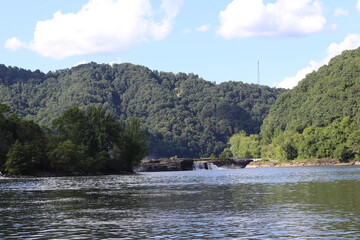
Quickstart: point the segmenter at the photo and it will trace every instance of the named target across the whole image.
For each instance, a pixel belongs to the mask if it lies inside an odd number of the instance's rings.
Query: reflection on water
[[[304,239],[308,238],[343,239],[360,239],[360,167],[321,167],[275,168],[230,170],[149,173],[127,176],[73,177],[29,179],[0,179],[0,239],[47,239],[51,238],[70,239],[194,239]]]

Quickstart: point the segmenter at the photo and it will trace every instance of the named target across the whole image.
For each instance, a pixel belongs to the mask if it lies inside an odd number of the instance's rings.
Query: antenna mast
[[[257,74],[258,72],[257,84],[260,84],[260,62],[258,59],[258,71]]]

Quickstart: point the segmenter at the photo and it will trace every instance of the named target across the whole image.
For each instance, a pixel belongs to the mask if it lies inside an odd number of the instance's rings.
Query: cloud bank
[[[360,35],[358,34],[349,34],[345,39],[344,41],[338,44],[339,43],[331,43],[327,49],[327,56],[323,59],[319,61],[310,61],[309,66],[306,67],[298,71],[296,75],[292,77],[288,77],[283,80],[283,81],[276,85],[276,87],[285,88],[291,88],[295,87],[298,83],[300,81],[308,74],[319,69],[322,66],[328,64],[331,59],[336,56],[342,53],[342,51],[347,50],[352,50],[358,48],[360,45]]]
[[[253,37],[290,37],[307,35],[319,32],[325,29],[326,20],[322,13],[322,6],[319,0],[278,0],[274,3],[264,4],[264,0],[234,0],[228,4],[225,10],[221,11],[219,15],[220,25],[217,31],[218,35],[226,39]]]
[[[43,56],[57,59],[61,59],[72,56],[101,53],[120,52],[128,49],[137,44],[153,40],[161,40],[167,37],[171,30],[175,19],[182,4],[183,0],[163,0],[159,10],[153,10],[149,0],[91,0],[77,12],[64,14],[59,11],[54,14],[52,19],[37,22],[34,34],[34,39],[30,42],[24,42],[16,38],[7,39],[5,47],[12,50],[16,50],[22,48],[27,48],[35,51]],[[153,19],[161,19],[156,21]]]

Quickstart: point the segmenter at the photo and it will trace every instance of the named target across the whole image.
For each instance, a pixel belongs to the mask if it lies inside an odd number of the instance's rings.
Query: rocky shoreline
[[[358,161],[350,161],[345,163],[335,159],[315,159],[317,160],[299,161],[289,161],[285,162],[277,161],[254,161],[249,163],[246,167],[247,168],[258,168],[277,167],[293,167],[314,166],[344,166],[359,165],[360,167],[360,162]]]
[[[175,158],[170,158],[168,159],[154,159],[142,161],[140,165],[136,170],[136,172],[151,172],[174,171],[189,171],[198,169],[209,170],[215,169],[219,167],[230,168],[230,169],[239,168],[245,168],[249,163],[254,160],[248,159],[241,159],[233,158],[224,160],[216,159],[205,158],[199,159]]]

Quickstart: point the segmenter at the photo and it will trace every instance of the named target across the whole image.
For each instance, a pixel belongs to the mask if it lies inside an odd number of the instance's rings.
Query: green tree
[[[66,140],[58,144],[56,148],[49,152],[49,157],[51,166],[54,170],[58,172],[71,173],[73,172],[87,170],[87,169],[82,166],[85,164],[87,157],[86,152],[84,147],[75,144],[70,140]]]
[[[328,158],[338,159],[343,162],[349,161],[351,159],[357,159],[359,148],[359,132],[357,123],[350,117],[346,116],[340,120],[339,119],[324,127],[308,127],[304,129],[302,133],[294,132],[288,130],[280,133],[276,136],[272,138],[271,143],[262,147],[263,155],[274,159],[290,160],[297,159]]]
[[[252,134],[248,136],[247,135],[245,131],[240,131],[240,132],[234,135],[229,139],[230,149],[234,157],[244,157],[248,158],[255,157],[260,157],[260,142],[259,135],[253,134]]]
[[[34,163],[39,164],[40,161],[44,160],[43,157],[45,143],[44,138],[44,134],[40,126],[32,121],[21,119],[17,114],[12,114],[8,106],[4,104],[0,104],[0,168],[4,166],[4,165],[7,160],[7,155],[10,150],[16,141],[18,141],[22,144],[24,149],[26,149],[28,155],[32,156]]]
[[[101,107],[89,106],[84,112],[77,107],[74,107],[63,113],[63,115],[53,121],[53,126],[56,132],[62,141],[70,140],[71,142],[85,151],[88,157],[87,159],[88,163],[86,164],[88,169],[92,164],[93,166],[92,171],[99,171],[105,169],[106,162],[110,160],[110,154],[117,143],[119,134],[120,135],[122,131],[120,123],[115,120],[111,114],[106,114],[105,110]]]
[[[66,111],[59,117],[53,120],[52,124],[52,128],[55,130],[56,134],[62,138],[62,140],[71,140],[74,144],[79,145],[87,146],[88,137],[87,135],[87,131],[91,130],[88,122],[82,110],[79,107],[75,106]]]
[[[111,114],[106,114],[105,110],[101,106],[97,107],[91,106],[86,109],[85,117],[87,122],[88,129],[86,129],[87,147],[90,156],[94,157],[100,152],[107,152],[111,151],[119,135],[122,131],[121,125],[114,118]]]
[[[333,155],[334,155],[334,157],[338,159],[342,162],[347,162],[354,157],[354,153],[344,144],[339,144],[336,148]]]
[[[140,120],[132,118],[127,121],[123,128],[119,122],[115,120],[111,114],[106,114],[105,110],[101,107],[90,106],[84,112],[77,108],[71,108],[60,117],[54,120],[54,127],[59,136],[61,141],[50,154],[52,161],[52,166],[63,171],[71,171],[80,170],[88,172],[107,172],[116,173],[120,171],[125,171],[132,172],[134,167],[147,155],[148,144],[146,135],[140,129]],[[61,151],[66,151],[66,155],[60,156]],[[77,158],[81,159],[77,162],[74,162]],[[67,165],[71,169],[66,169]]]
[[[34,174],[36,164],[28,148],[22,144],[19,140],[16,140],[7,154],[7,160],[5,163],[5,171],[11,174],[20,175]]]
[[[7,119],[7,115],[10,113],[10,109],[9,106],[0,103],[0,167],[2,167],[6,160],[6,155],[8,151],[11,146],[12,142],[9,141],[10,133],[9,128],[9,124]]]
[[[219,159],[223,160],[227,160],[232,157],[233,157],[233,155],[229,148],[225,148],[223,152],[219,155]]]
[[[134,169],[147,154],[148,154],[147,150],[149,145],[147,137],[141,130],[140,125],[140,120],[135,118],[130,118],[126,123],[123,132],[119,136],[119,140],[116,148],[114,152],[114,160],[115,158],[117,168],[123,171],[132,172]]]
[[[347,142],[347,145],[350,151],[354,154],[354,158],[358,161],[360,161],[360,129],[358,129],[354,131],[349,135]]]

